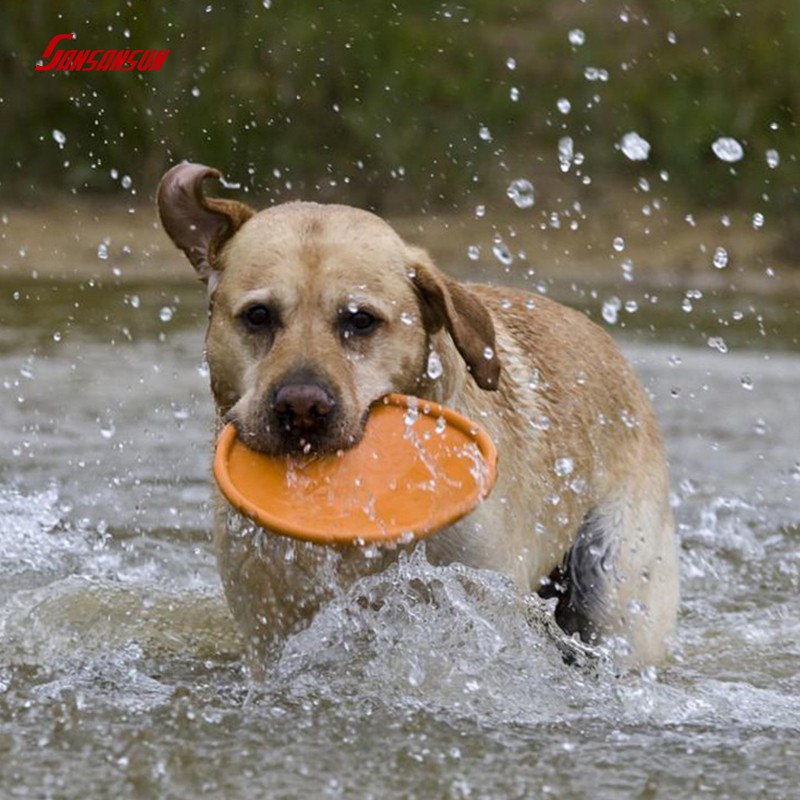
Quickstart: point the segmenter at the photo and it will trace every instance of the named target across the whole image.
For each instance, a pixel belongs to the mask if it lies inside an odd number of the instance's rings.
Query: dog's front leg
[[[215,513],[215,551],[226,597],[237,625],[245,639],[247,663],[255,680],[263,679],[266,665],[277,659],[288,636],[308,625],[322,606],[338,594],[348,590],[358,578],[385,569],[397,556],[397,550],[351,547],[338,548],[297,541],[259,527],[220,501]]]
[[[248,663],[255,679],[262,677],[264,665],[276,659],[288,635],[305,626],[319,608],[336,590],[335,552],[285,538],[262,529],[225,505],[216,512],[214,542],[218,564],[226,597],[238,627],[245,638]]]

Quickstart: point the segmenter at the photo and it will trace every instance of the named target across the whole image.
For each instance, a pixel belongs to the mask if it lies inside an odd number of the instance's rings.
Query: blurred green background
[[[796,206],[800,172],[796,115],[800,101],[800,2],[781,0],[642,0],[634,3],[593,0],[467,0],[444,3],[410,0],[351,3],[316,0],[217,0],[167,3],[108,0],[73,0],[69,3],[4,3],[0,12],[0,198],[48,196],[54,189],[83,193],[118,192],[124,176],[141,198],[149,197],[162,171],[179,159],[215,164],[245,190],[276,198],[343,199],[382,211],[417,213],[432,208],[471,209],[488,189],[505,187],[514,177],[571,182],[578,188],[618,179],[669,180],[669,191],[697,206],[771,207],[787,218]],[[160,72],[35,72],[33,66],[54,34],[75,31],[75,48],[170,48],[170,55]],[[651,147],[647,161],[630,161],[619,147],[623,135],[636,131]],[[742,159],[731,164],[715,156],[711,144],[720,137],[734,137],[745,151]],[[578,157],[563,174],[559,167],[558,142],[568,136]],[[61,147],[53,131],[67,137]]]

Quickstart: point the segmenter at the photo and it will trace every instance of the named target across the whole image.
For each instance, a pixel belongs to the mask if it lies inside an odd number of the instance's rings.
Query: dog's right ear
[[[220,179],[221,174],[218,170],[203,165],[184,162],[171,168],[161,179],[157,192],[157,206],[163,227],[176,246],[183,251],[202,279],[212,291],[220,268],[217,259],[222,245],[256,212],[240,201],[203,196],[202,182],[209,177]]]

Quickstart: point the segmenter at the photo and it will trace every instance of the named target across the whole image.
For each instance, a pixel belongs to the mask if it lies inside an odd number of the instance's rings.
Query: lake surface
[[[602,663],[596,673],[565,666],[551,640],[527,623],[523,607],[505,580],[491,573],[433,568],[419,554],[331,602],[307,631],[293,637],[262,688],[249,688],[239,645],[221,594],[209,538],[211,407],[202,359],[204,291],[193,285],[58,283],[2,278],[0,293],[0,797],[451,798],[784,798],[796,796],[800,782],[800,350],[798,297],[746,297],[733,293],[687,298],[684,291],[650,293],[630,285],[612,329],[655,399],[669,456],[682,562],[680,632],[673,660],[656,671],[620,677]],[[609,294],[561,287],[555,294],[587,308],[596,320]],[[380,609],[363,606],[356,597],[376,590],[385,596]]]

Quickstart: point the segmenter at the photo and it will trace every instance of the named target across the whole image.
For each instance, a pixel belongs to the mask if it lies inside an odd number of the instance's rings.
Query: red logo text
[[[50,41],[40,60],[35,66],[35,71],[131,71],[136,70],[141,72],[161,70],[170,50],[122,50],[56,49],[57,45],[64,39],[74,40],[76,34],[68,33],[55,35]]]

